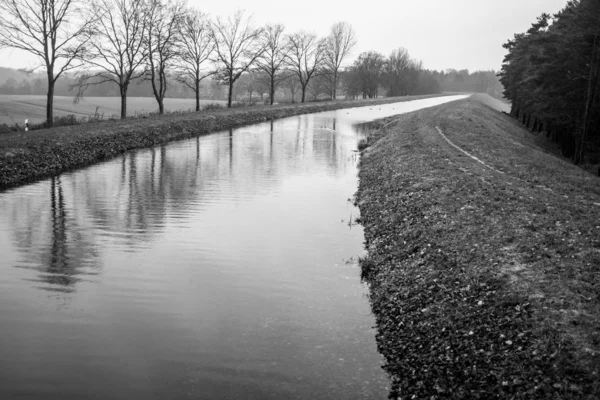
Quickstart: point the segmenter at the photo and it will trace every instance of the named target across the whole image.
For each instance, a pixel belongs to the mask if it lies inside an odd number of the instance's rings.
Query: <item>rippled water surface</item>
[[[365,134],[370,120],[456,99],[456,96],[305,115],[218,133],[126,154],[114,160],[0,194],[0,398],[121,399],[386,399],[388,381],[380,366],[366,290],[360,281],[356,258],[363,254],[361,227],[353,223],[359,212],[350,202],[357,186],[357,141]]]

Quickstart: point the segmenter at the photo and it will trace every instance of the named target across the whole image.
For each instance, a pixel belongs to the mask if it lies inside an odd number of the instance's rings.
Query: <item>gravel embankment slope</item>
[[[385,368],[392,378],[391,398],[536,399],[600,399],[600,180],[538,147],[531,135],[507,116],[480,103],[476,97],[404,115],[370,139],[360,164],[360,184],[356,199],[360,208],[368,256],[362,263],[363,278],[370,284],[371,306],[376,317],[378,347],[386,361]]]
[[[0,191],[15,186],[77,168],[87,166],[99,161],[114,157],[129,150],[146,147],[240,126],[294,115],[377,104],[406,101],[430,97],[437,97],[441,95],[430,95],[366,100],[337,101],[245,108],[226,109],[206,112],[156,116],[145,119],[132,119],[111,121],[0,135]]]

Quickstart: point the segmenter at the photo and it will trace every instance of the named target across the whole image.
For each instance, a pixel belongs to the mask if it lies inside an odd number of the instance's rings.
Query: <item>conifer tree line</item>
[[[511,114],[533,131],[542,132],[560,145],[564,156],[570,157],[577,164],[594,160],[585,159],[586,154],[598,153],[600,138],[600,0],[572,0],[556,15],[542,14],[525,33],[520,33],[503,45],[508,51],[499,74],[501,82],[505,88],[504,95],[512,103]]]
[[[121,98],[121,118],[127,117],[127,97],[147,89],[156,100],[159,113],[164,113],[164,99],[171,93],[193,92],[196,99],[196,111],[200,110],[201,92],[208,82],[215,82],[225,89],[227,104],[230,108],[236,97],[246,92],[251,102],[254,93],[267,94],[265,102],[272,104],[283,89],[291,94],[291,100],[304,102],[308,99],[338,98],[341,90],[349,98],[439,93],[447,83],[460,85],[464,74],[456,73],[451,76],[426,70],[402,48],[394,51],[388,57],[373,51],[361,53],[352,64],[350,58],[358,40],[353,27],[347,22],[334,22],[325,38],[306,31],[288,32],[282,24],[255,25],[251,15],[241,10],[227,16],[212,17],[188,5],[185,0],[0,0],[0,48],[16,48],[35,55],[40,63],[29,72],[43,71],[47,103],[46,125],[51,127],[53,120],[53,99],[57,89],[63,95],[67,81],[70,90],[76,90],[78,99],[87,93],[110,92]],[[39,77],[34,83],[36,92],[42,88]],[[22,83],[22,90],[35,90]]]

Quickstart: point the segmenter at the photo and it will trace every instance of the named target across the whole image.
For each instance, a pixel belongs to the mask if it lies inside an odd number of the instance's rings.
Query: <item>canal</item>
[[[128,153],[90,167],[0,193],[0,398],[121,399],[386,399],[388,382],[376,346],[366,287],[359,280],[358,256],[364,255],[362,227],[354,222],[359,215],[351,200],[357,188],[357,142],[369,132],[369,121],[465,97],[454,96],[296,116]]]

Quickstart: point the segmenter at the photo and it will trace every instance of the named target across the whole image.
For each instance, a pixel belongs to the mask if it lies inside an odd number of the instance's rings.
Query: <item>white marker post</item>
[[[27,133],[28,129],[28,119],[26,119],[25,122],[25,130]]]

